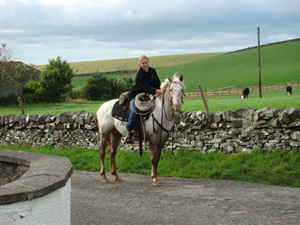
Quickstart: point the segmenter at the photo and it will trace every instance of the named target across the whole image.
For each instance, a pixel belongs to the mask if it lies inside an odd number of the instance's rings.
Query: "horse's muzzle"
[[[175,104],[174,105],[174,110],[176,111],[180,111],[181,110],[181,106],[182,106],[180,102],[179,104],[177,103]]]

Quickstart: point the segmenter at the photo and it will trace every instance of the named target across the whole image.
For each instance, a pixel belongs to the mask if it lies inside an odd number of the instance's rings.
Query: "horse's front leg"
[[[102,144],[101,143],[99,148],[100,164],[100,174],[102,177],[102,183],[109,183],[107,176],[106,178],[105,169],[104,163],[105,153],[105,146],[104,148]]]
[[[151,174],[152,182],[153,186],[159,186],[161,185],[157,175],[157,172],[158,164],[160,160],[161,152],[161,148],[157,147],[158,146],[153,146],[151,149],[151,156],[152,170]]]
[[[112,136],[112,145],[110,151],[111,170],[111,173],[114,177],[115,175],[115,181],[122,181],[122,180],[119,176],[116,169],[115,159],[118,146],[119,146],[120,141],[122,137],[123,136],[119,133],[112,133],[111,138]]]

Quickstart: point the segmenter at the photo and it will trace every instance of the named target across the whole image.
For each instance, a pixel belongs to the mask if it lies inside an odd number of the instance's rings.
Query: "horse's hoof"
[[[108,178],[104,179],[103,178],[102,183],[109,183],[108,179],[106,179]]]
[[[115,177],[115,182],[122,182],[123,180],[118,176],[119,177]]]
[[[157,179],[153,179],[152,184],[153,182],[153,186],[161,186],[161,184],[159,180]]]

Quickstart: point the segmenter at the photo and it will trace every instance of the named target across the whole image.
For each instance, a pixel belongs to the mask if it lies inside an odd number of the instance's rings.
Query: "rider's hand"
[[[158,89],[156,89],[156,93],[164,94],[165,90],[163,89],[164,90]]]

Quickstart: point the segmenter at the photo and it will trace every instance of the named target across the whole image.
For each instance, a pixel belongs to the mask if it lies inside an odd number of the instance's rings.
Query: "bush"
[[[14,105],[18,105],[18,103],[17,96],[16,96],[12,94],[10,95],[5,97],[1,97],[0,100],[0,105],[3,106]]]
[[[53,98],[51,97],[54,97],[50,95],[52,94],[50,94],[43,88],[41,87],[37,89],[34,94],[36,95],[40,103],[41,102],[45,103],[50,102],[54,101],[52,100]]]
[[[24,86],[23,93],[26,94],[24,93],[29,93],[33,94],[39,87],[40,89],[40,82],[38,81],[31,80],[27,82]]]
[[[68,94],[68,97],[72,99],[88,99],[88,95],[87,97],[81,90],[76,90],[78,91],[72,91],[72,92]]]
[[[34,104],[41,103],[42,101],[41,95],[40,97],[38,94],[32,93],[26,93],[22,95],[22,101],[23,99],[24,103],[29,104]]]
[[[118,98],[120,95],[122,93],[126,91],[130,91],[132,86],[133,86],[134,82],[134,81],[130,76],[122,75],[124,76],[110,77],[107,79],[110,87],[111,87],[111,92],[112,96],[110,97],[114,98]]]
[[[112,89],[111,86],[107,80],[107,76],[106,78],[102,73],[97,72],[93,74],[92,78],[88,78],[86,81],[85,85],[82,88],[82,92],[85,96],[89,96],[90,100],[95,101],[97,101],[102,100],[102,96],[105,96],[105,98],[109,98],[112,96],[111,91],[112,93]]]
[[[103,75],[105,74],[97,72],[93,74],[92,78],[87,79],[85,84],[82,88],[82,92],[84,96],[88,96],[92,101],[108,100],[114,98],[118,98],[121,93],[131,90],[131,88],[134,83],[133,79],[131,79],[130,76],[123,75],[125,76],[109,77]]]

